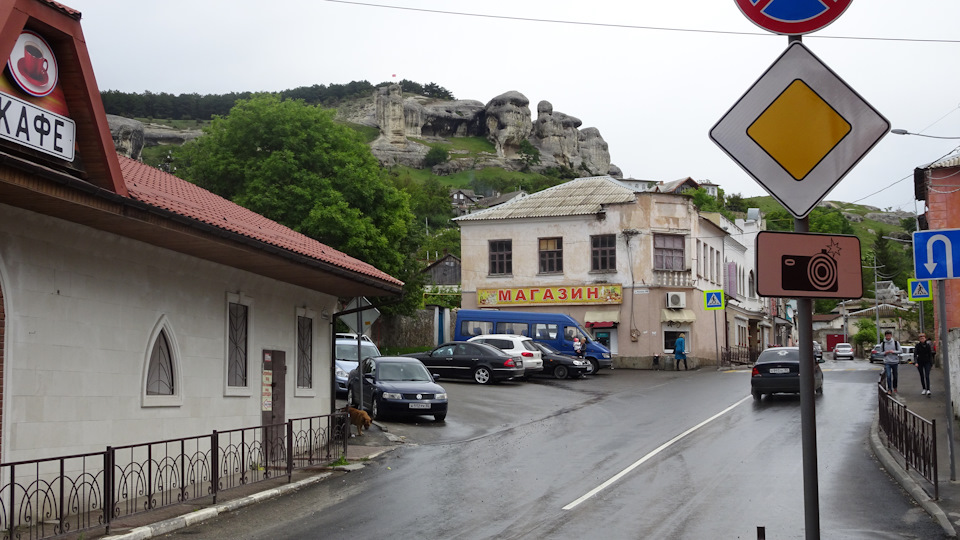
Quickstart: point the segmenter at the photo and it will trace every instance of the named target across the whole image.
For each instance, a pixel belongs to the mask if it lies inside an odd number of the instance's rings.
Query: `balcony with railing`
[[[655,270],[653,272],[655,285],[661,287],[693,287],[695,282],[693,278],[690,270],[679,271],[669,270]]]

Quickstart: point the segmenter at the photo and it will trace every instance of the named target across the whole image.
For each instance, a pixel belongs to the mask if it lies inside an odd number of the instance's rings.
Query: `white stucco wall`
[[[194,435],[260,424],[261,350],[272,349],[286,351],[286,419],[329,413],[330,399],[330,323],[319,315],[336,311],[334,297],[45,216],[0,204],[0,280],[6,312],[1,460],[5,462],[100,450],[109,445],[120,445]],[[161,320],[167,324],[178,348],[182,404],[177,406],[143,407],[143,387],[152,334]],[[247,396],[225,396],[227,293],[238,293],[251,300],[248,352]],[[296,389],[297,337],[296,317],[298,307],[313,311],[313,391]]]

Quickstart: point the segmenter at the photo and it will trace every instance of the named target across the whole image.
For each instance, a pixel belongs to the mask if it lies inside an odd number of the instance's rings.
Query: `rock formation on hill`
[[[361,108],[350,108],[347,120],[377,127],[381,135],[370,147],[382,164],[421,167],[429,147],[410,139],[430,141],[453,137],[482,136],[493,142],[497,155],[459,160],[454,155],[450,162],[435,167],[435,172],[443,174],[472,167],[478,168],[494,166],[517,170],[524,165],[518,154],[522,142],[527,140],[540,151],[540,168],[566,167],[591,175],[610,174],[617,177],[621,176],[619,168],[611,164],[608,146],[596,128],[579,129],[582,123],[579,119],[554,110],[551,103],[542,100],[537,106],[537,120],[532,119],[528,98],[518,91],[509,91],[493,98],[486,105],[474,100],[433,101],[421,96],[403,97],[399,84],[375,90],[373,115]],[[376,121],[370,122],[371,115]]]

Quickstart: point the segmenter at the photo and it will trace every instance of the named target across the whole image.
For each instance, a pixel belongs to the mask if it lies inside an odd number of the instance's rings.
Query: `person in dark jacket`
[[[931,343],[926,340],[925,334],[921,333],[917,344],[914,350],[914,357],[920,376],[923,389],[921,394],[931,396],[930,385],[930,372],[932,367],[934,351]]]

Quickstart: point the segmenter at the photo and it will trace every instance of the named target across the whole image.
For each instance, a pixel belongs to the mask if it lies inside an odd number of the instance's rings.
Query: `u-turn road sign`
[[[960,229],[943,229],[939,230],[918,231],[913,233],[915,275],[917,279],[950,279],[960,277]]]

